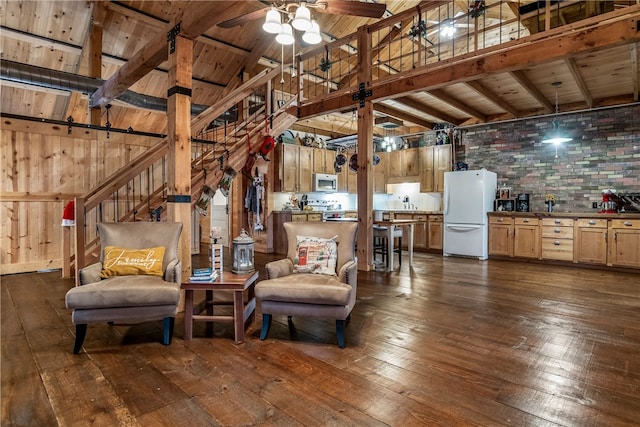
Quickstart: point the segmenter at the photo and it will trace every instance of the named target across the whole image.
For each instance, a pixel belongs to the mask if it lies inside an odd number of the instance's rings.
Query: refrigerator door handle
[[[455,231],[467,231],[476,230],[482,227],[479,225],[446,225],[445,227],[450,230]]]
[[[445,188],[444,197],[444,215],[446,215],[448,214],[449,202],[449,193]]]

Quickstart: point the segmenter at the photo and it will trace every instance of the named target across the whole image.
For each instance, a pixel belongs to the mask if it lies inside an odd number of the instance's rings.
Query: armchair
[[[125,321],[143,322],[152,320],[163,319],[163,344],[168,346],[171,342],[175,319],[180,298],[181,262],[178,258],[178,243],[182,228],[182,223],[148,222],[134,222],[132,223],[99,223],[98,229],[101,245],[99,261],[79,270],[79,284],[67,292],[65,299],[67,308],[72,310],[72,320],[76,327],[76,335],[73,353],[77,355],[83,344],[89,323]],[[129,250],[155,248],[155,255],[140,255],[122,254],[121,249]],[[137,272],[126,269],[135,269],[138,264],[144,270]],[[157,262],[162,255],[161,269]],[[105,254],[106,247],[117,247],[109,249],[109,253]],[[109,262],[105,264],[105,256]],[[153,270],[145,270],[150,266]]]
[[[357,223],[353,222],[330,223],[312,222],[289,222],[284,224],[288,245],[287,258],[271,262],[266,265],[267,279],[258,283],[255,288],[256,297],[262,311],[262,326],[260,339],[264,340],[267,336],[271,325],[272,315],[287,315],[289,319],[294,315],[331,318],[336,319],[337,342],[340,348],[344,348],[345,344],[344,335],[345,321],[348,321],[356,300],[357,276],[357,266],[355,258],[355,246]],[[336,235],[337,257],[335,267],[335,274],[322,274],[306,272],[295,272],[300,256],[297,249],[297,236],[303,236],[330,239]]]

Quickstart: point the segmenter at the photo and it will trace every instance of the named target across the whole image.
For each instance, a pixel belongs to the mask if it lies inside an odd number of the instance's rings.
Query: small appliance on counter
[[[516,202],[516,211],[519,212],[529,212],[530,210],[529,194],[526,194],[522,193],[517,195]]]
[[[602,197],[601,208],[599,213],[617,213],[616,194],[616,189],[606,189],[602,191]]]

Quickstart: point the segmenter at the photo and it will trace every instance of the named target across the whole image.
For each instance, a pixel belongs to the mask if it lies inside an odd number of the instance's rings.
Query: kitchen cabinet
[[[514,219],[510,217],[498,216],[489,216],[489,236],[488,249],[489,255],[513,257],[513,235]]]
[[[568,261],[573,261],[574,235],[574,219],[570,218],[543,218],[542,222],[541,237],[542,235],[541,256],[544,259]]]
[[[450,144],[421,147],[418,152],[420,173],[420,192],[444,192],[444,172],[452,171],[452,149]]]
[[[351,194],[357,194],[357,173],[354,172],[349,169],[347,165],[343,166],[343,171],[346,170],[345,175],[346,173],[346,176],[347,192]]]
[[[298,213],[292,213],[291,216],[291,221],[294,222],[321,222],[322,220],[322,213],[310,213],[300,212]]]
[[[313,148],[289,144],[278,144],[278,148],[276,154],[278,173],[278,179],[274,186],[276,191],[289,192],[308,192],[312,191],[313,165]]]
[[[336,173],[334,166],[335,159],[337,154],[335,150],[329,150],[318,148],[313,148],[313,173],[333,174],[337,174]]]
[[[373,166],[374,181],[373,192],[376,193],[386,193],[386,188],[388,171],[387,171],[389,163],[389,153],[385,152],[379,152],[375,154],[377,154],[380,160],[378,164]]]
[[[640,219],[612,219],[610,223],[608,232],[609,238],[608,265],[612,266],[640,268]]]
[[[514,231],[513,256],[518,257],[536,259],[540,257],[540,237],[539,219],[526,217],[522,218],[519,217],[514,219]]]
[[[607,236],[608,232],[606,219],[577,219],[575,226],[575,257],[574,262],[583,263],[600,264],[604,265],[607,261]]]
[[[407,219],[419,221],[414,224],[414,249],[426,249],[428,244],[428,232],[427,215],[423,213],[395,212],[395,219]],[[403,249],[408,249],[409,238],[407,234],[403,232]],[[408,231],[408,227],[403,227],[403,229]]]
[[[427,230],[428,240],[427,245],[427,249],[442,251],[443,247],[443,215],[428,215]]]
[[[419,182],[419,149],[415,148],[416,149],[403,149],[390,152],[389,155],[388,182],[394,183],[403,182]]]

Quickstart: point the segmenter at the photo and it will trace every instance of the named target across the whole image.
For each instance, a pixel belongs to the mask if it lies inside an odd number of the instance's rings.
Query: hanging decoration
[[[232,167],[227,166],[223,175],[218,184],[218,187],[223,195],[228,198],[231,184],[237,173]]]
[[[332,63],[330,60],[329,56],[328,47],[329,46],[325,45],[325,57],[320,59],[320,67],[319,67],[322,72],[327,72],[331,69]]]
[[[206,185],[205,185],[202,190],[201,194],[198,201],[196,202],[195,207],[199,214],[205,218],[208,214],[208,208],[210,201],[213,197],[215,193],[213,189]]]
[[[107,104],[106,106],[105,104],[106,114],[106,121],[105,125],[106,131],[106,136],[108,140],[110,137],[110,130],[112,126],[112,125],[109,118],[109,111],[111,107],[111,104]]]
[[[468,10],[468,12],[471,17],[476,18],[480,17],[480,16],[484,15],[487,8],[485,0],[475,0],[469,5]]]
[[[270,128],[268,118],[265,122],[265,132],[266,134],[263,141],[259,149],[259,153],[262,158],[266,161],[270,161],[266,156],[274,149],[277,143],[274,137],[270,135]]]
[[[250,137],[247,132],[247,157],[244,165],[242,169],[242,174],[252,180],[252,169],[255,163],[256,159],[256,154],[252,152],[252,149],[250,141]]]
[[[409,37],[414,41],[422,37],[426,39],[426,35],[427,29],[426,23],[424,20],[420,20],[417,24],[414,24],[408,32]]]

